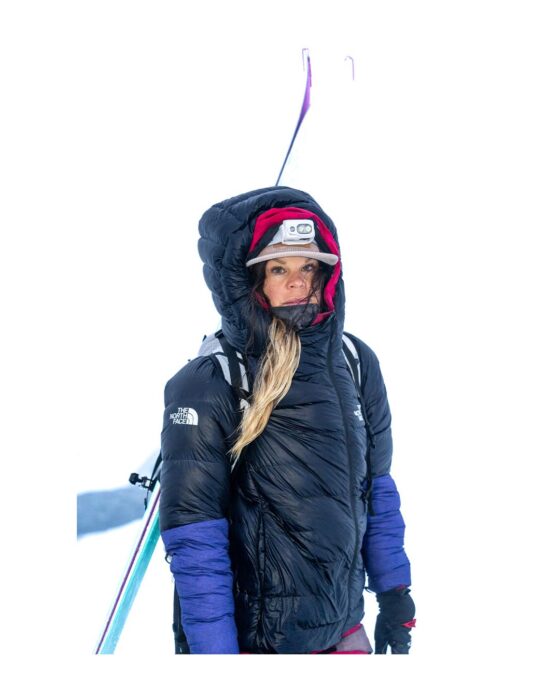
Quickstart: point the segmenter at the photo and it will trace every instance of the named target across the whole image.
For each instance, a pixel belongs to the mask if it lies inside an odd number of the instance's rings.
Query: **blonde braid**
[[[238,437],[230,452],[236,463],[244,447],[252,442],[264,431],[274,407],[282,400],[289,390],[294,375],[299,364],[301,351],[301,342],[298,333],[288,328],[280,319],[273,317],[269,328],[267,348],[264,355],[255,381],[253,393],[249,407],[245,410],[240,424]]]

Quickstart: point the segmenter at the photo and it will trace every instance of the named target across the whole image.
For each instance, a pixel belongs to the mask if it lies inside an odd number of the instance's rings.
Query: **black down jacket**
[[[236,624],[240,650],[255,653],[305,653],[330,647],[363,618],[365,573],[361,549],[367,524],[366,484],[368,443],[357,391],[343,354],[344,288],[341,275],[334,291],[334,310],[321,322],[301,331],[302,357],[288,394],[274,409],[265,431],[244,451],[232,475],[228,454],[240,417],[239,404],[214,357],[199,357],[189,363],[168,384],[166,390],[166,418],[162,435],[163,466],[160,514],[162,531],[226,518],[228,525]],[[204,263],[204,275],[222,319],[222,329],[231,346],[244,351],[248,332],[245,315],[250,279],[245,264],[257,217],[272,208],[299,207],[320,217],[338,246],[336,226],[307,193],[280,186],[251,192],[215,205],[201,218],[199,250]],[[389,472],[391,455],[390,414],[377,358],[365,344],[355,338],[361,357],[362,383],[365,405],[377,445],[370,448],[373,477]],[[189,407],[191,419],[177,422],[179,408]],[[249,358],[254,370],[257,358]]]

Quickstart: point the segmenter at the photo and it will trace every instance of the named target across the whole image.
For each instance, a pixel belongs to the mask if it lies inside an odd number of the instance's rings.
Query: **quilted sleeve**
[[[404,548],[405,523],[401,511],[401,502],[395,481],[390,473],[392,460],[393,447],[391,429],[391,415],[385,385],[377,356],[366,344],[356,338],[352,337],[358,349],[361,369],[361,386],[366,411],[371,428],[373,443],[369,445],[369,456],[371,461],[373,481],[370,497],[371,512],[367,517],[367,527],[362,546],[362,554],[368,578],[368,589],[378,593],[385,592],[396,587],[411,584],[410,563]]]
[[[231,465],[227,452],[230,447],[240,417],[239,408],[232,390],[211,357],[200,357],[190,363],[169,381],[165,389],[165,412],[161,439],[162,455],[160,522],[161,535],[170,563],[180,601],[182,623],[191,653],[239,653],[237,633],[234,617],[233,578],[229,553],[229,525],[228,514]]]

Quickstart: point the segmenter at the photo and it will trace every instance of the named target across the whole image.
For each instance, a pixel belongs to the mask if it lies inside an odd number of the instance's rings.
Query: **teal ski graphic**
[[[160,535],[159,526],[159,505],[160,485],[159,480],[153,486],[153,492],[147,506],[141,525],[139,534],[111,610],[94,654],[110,654],[114,653],[125,623],[154,551]]]

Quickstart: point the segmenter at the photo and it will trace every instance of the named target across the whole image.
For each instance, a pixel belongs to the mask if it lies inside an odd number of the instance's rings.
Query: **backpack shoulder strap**
[[[219,330],[215,333],[204,337],[202,344],[199,350],[199,355],[213,355],[219,363],[225,379],[232,387],[236,395],[240,402],[240,406],[243,411],[248,405],[249,391],[249,381],[246,361],[243,355],[229,344],[221,330]]]
[[[360,360],[357,348],[355,344],[347,334],[343,332],[343,349],[346,361],[349,367],[359,392],[361,393],[361,379]]]
[[[367,488],[365,496],[369,514],[373,516],[373,512],[370,498],[373,484],[373,472],[371,450],[375,448],[375,442],[372,429],[368,419],[366,408],[361,386],[361,373],[359,352],[356,345],[347,333],[343,333],[343,349],[346,361],[349,367],[355,383],[360,404],[362,417],[365,424],[366,432],[368,439],[369,447],[367,455]]]

